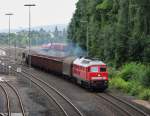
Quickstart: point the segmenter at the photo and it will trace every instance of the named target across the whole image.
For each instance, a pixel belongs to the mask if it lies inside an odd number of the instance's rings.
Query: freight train
[[[108,88],[108,75],[107,68],[106,64],[101,61],[93,59],[86,57],[75,57],[71,56],[61,57],[57,57],[42,55],[37,53],[27,54],[25,51],[23,54],[23,58],[24,58],[26,63],[29,64],[29,63],[34,67],[36,67],[45,70],[49,72],[53,72],[54,73],[63,75],[68,78],[71,79],[75,80],[75,82],[83,86],[93,90],[98,90],[103,91]]]

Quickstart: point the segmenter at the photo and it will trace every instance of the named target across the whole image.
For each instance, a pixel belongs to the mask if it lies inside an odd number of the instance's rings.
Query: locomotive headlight
[[[98,78],[99,77],[102,75],[98,74]]]

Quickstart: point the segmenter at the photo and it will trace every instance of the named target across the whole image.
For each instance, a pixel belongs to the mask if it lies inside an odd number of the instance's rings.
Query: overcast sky
[[[9,28],[8,27],[8,16],[5,16],[5,13],[10,12],[14,13],[16,15],[12,16],[11,17],[11,28],[29,27],[28,26],[28,7],[25,7],[24,4],[29,3],[35,3],[37,6],[31,8],[31,20],[32,18],[31,25],[34,26],[48,25],[57,24],[65,24],[69,23],[72,16],[75,10],[75,5],[78,0],[0,0],[0,30]]]

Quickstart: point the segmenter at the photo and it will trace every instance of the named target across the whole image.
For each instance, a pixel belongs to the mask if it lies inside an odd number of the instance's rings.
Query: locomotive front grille
[[[104,80],[100,80],[102,81],[98,80],[96,81],[92,81],[91,84],[93,86],[107,86],[108,85],[108,81]]]

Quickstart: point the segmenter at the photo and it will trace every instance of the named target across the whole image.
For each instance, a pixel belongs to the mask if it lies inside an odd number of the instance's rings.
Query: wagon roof
[[[57,57],[45,55],[37,54],[32,54],[32,56],[36,56],[45,58],[49,59],[58,60],[56,61],[61,61],[66,57]]]

